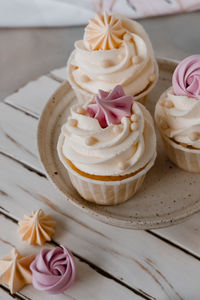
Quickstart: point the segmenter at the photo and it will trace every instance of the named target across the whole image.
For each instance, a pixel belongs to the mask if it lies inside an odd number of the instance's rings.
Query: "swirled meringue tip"
[[[55,232],[54,228],[56,223],[51,218],[49,215],[45,215],[42,209],[40,209],[35,212],[32,212],[31,216],[24,216],[24,220],[23,221],[19,221],[19,233],[21,237],[21,239],[31,245],[43,245],[46,241],[50,241],[51,237],[54,233]]]
[[[123,86],[117,85],[111,92],[107,92],[102,90],[99,90],[98,94],[95,98],[96,103],[87,105],[87,110],[90,116],[98,120],[101,127],[104,128],[112,124],[120,124],[123,117],[131,117],[131,110],[133,102],[133,97],[131,96],[126,95],[122,87]]]
[[[123,40],[123,35],[124,35],[126,31],[124,29],[121,24],[121,20],[116,17],[116,16],[108,14],[109,13],[105,12],[102,14],[97,14],[94,18],[90,20],[88,25],[85,27],[84,41],[88,43],[90,49],[93,50],[108,50],[118,48],[121,44]]]
[[[23,257],[14,247],[9,254],[1,258],[0,259],[0,284],[4,284],[8,286],[12,294],[20,290],[27,284],[31,284],[32,282],[32,276],[29,267],[32,261],[33,261],[35,257],[34,255]]]
[[[44,291],[49,294],[57,294],[62,293],[70,287],[73,283],[75,279],[76,269],[74,259],[72,254],[66,247],[62,245],[53,249],[42,249],[30,266],[32,272],[32,276],[33,286],[38,290]]]
[[[176,68],[173,75],[172,79],[172,83],[174,94],[178,96],[186,96],[190,98],[194,98],[200,100],[200,54],[196,54],[188,57],[181,61]]]

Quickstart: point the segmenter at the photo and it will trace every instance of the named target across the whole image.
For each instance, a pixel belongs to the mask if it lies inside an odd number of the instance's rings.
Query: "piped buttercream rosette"
[[[66,123],[62,126],[62,144],[61,149],[58,149],[60,155],[69,160],[80,170],[89,174],[104,176],[112,176],[128,174],[134,172],[144,167],[152,158],[155,154],[156,140],[152,119],[149,113],[144,106],[133,100],[132,96],[126,96],[121,86],[117,86],[110,93],[100,90],[94,101],[87,105],[74,105],[71,109],[71,115]]]
[[[67,77],[78,98],[79,102],[84,102],[91,101],[92,97],[97,93],[100,88],[109,93],[116,85],[121,84],[126,94],[135,96],[135,100],[142,99],[156,83],[158,76],[158,69],[151,43],[143,27],[138,23],[132,20],[114,15],[104,14],[95,16],[86,27],[83,39],[75,42],[75,49],[70,56],[67,65]]]

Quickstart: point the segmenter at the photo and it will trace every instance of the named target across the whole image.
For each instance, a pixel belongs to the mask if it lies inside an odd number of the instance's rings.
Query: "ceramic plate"
[[[158,155],[154,167],[148,172],[142,187],[136,195],[128,201],[120,205],[114,206],[101,206],[87,202],[78,194],[71,184],[67,171],[60,162],[57,153],[56,148],[61,126],[66,122],[70,106],[76,99],[74,94],[68,82],[64,82],[49,100],[44,109],[41,116],[38,129],[38,145],[41,161],[47,173],[48,177],[61,192],[66,196],[66,199],[88,214],[103,222],[120,227],[136,229],[148,229],[165,227],[179,222],[183,220],[188,216],[200,210],[199,184],[200,180],[200,175],[184,172],[168,160],[165,154],[160,136],[157,132],[157,141]],[[160,74],[159,82],[149,95],[146,102],[147,107],[153,115],[156,102],[163,91],[171,85],[171,80],[172,74],[176,66],[176,62],[165,59],[158,59]]]

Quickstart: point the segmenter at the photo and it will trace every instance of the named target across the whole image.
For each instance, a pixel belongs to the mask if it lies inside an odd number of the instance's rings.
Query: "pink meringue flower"
[[[131,96],[125,95],[123,88],[119,85],[117,85],[111,92],[107,92],[102,90],[99,90],[98,94],[95,98],[96,103],[94,104],[89,104],[87,108],[88,114],[99,121],[101,127],[104,128],[110,125],[111,124],[120,124],[123,117],[130,117],[131,115],[131,109],[133,102],[133,97]]]
[[[185,96],[193,98],[200,99],[200,54],[196,54],[198,55],[193,55],[186,58],[181,62],[179,64],[176,68],[173,75],[172,82],[173,88],[175,95],[180,96]]]
[[[69,250],[65,246],[61,246],[54,249],[42,249],[40,253],[36,257],[34,261],[31,264],[30,268],[32,272],[32,278],[33,286],[37,289],[46,292],[50,294],[57,294],[63,292],[71,286],[75,278],[75,265],[74,261],[73,256]]]

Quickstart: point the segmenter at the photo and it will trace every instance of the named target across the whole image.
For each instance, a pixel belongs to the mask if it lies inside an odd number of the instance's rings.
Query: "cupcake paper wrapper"
[[[69,171],[69,174],[72,184],[83,198],[91,202],[101,205],[116,205],[126,201],[127,200],[136,193],[139,188],[140,188],[142,184],[146,174],[141,175],[138,179],[131,178],[128,182],[118,182],[114,185],[104,185],[102,181],[100,184],[96,183],[85,181],[84,178],[81,178],[73,174]]]
[[[58,151],[59,157],[63,164],[66,168],[68,170],[69,176],[73,185],[82,197],[88,201],[98,204],[103,205],[115,205],[124,202],[134,195],[141,186],[146,174],[154,164],[155,160],[157,154],[155,153],[153,157],[145,167],[140,171],[134,175],[128,178],[124,179],[120,181],[102,181],[88,178],[78,173],[72,169],[67,162],[63,157],[61,151],[60,151],[62,143],[62,135],[60,135],[58,143]]]
[[[168,138],[162,135],[162,137],[167,155],[168,155],[169,159],[179,167],[188,172],[200,173],[200,150],[190,149],[184,147],[174,142]]]

